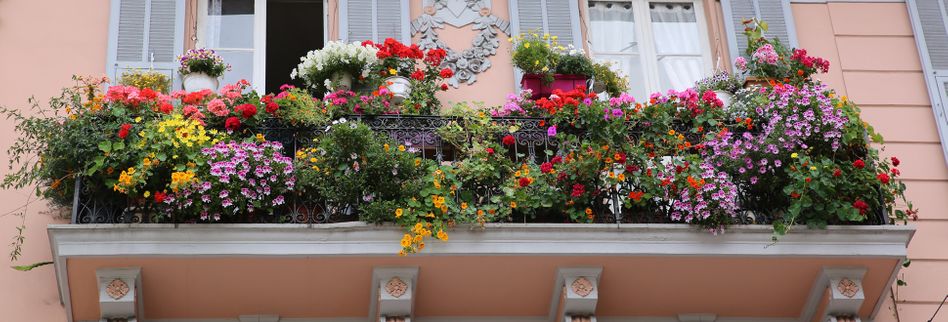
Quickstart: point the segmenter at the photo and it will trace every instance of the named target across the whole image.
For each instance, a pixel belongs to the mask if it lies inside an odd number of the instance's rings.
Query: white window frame
[[[657,92],[664,92],[669,89],[660,87],[660,77],[658,63],[658,56],[655,45],[649,8],[649,3],[683,3],[690,4],[695,8],[696,22],[698,26],[702,61],[705,75],[710,75],[713,71],[708,25],[705,15],[705,9],[701,0],[607,0],[613,2],[624,2],[631,3],[636,26],[635,30],[639,56],[645,77],[644,83],[646,95]],[[588,35],[593,33],[591,21],[587,13],[585,25],[589,28]],[[593,49],[590,42],[590,57],[595,58],[597,53]],[[623,53],[599,53],[603,55],[617,55]],[[673,56],[686,56],[684,55],[669,55]]]
[[[259,93],[265,93],[266,85],[266,46],[267,0],[254,0],[254,28],[253,33],[254,41],[253,50],[253,70],[252,88]],[[208,4],[209,0],[197,0],[197,10],[196,33],[197,40],[195,44],[195,48],[204,48],[205,45],[204,40],[207,30]],[[323,7],[323,33],[322,38],[324,46],[328,41],[329,36],[328,23],[329,18],[328,5],[329,0],[321,0]],[[215,48],[215,49],[238,50],[249,50],[241,48]]]

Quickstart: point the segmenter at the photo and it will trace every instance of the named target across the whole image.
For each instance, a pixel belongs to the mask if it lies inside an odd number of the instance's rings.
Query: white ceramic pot
[[[189,92],[199,91],[209,89],[213,91],[217,91],[219,84],[219,80],[204,73],[190,73],[182,76],[183,84],[184,89]]]
[[[731,104],[733,100],[733,95],[730,93],[726,91],[719,90],[715,90],[715,95],[716,93],[717,98],[721,100],[724,108],[728,108]]]
[[[347,72],[339,72],[332,74],[331,79],[330,79],[334,87],[332,89],[333,91],[344,90],[348,90],[352,89],[353,78],[351,74]]]
[[[397,104],[401,103],[403,101],[408,98],[411,92],[411,87],[409,79],[404,77],[398,76],[393,76],[385,79],[384,81],[386,88],[392,93],[393,97],[392,101]]]

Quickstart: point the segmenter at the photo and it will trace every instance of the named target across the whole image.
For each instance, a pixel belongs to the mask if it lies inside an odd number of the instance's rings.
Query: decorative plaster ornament
[[[421,34],[419,45],[422,50],[440,48],[446,50],[447,56],[440,66],[444,68],[451,68],[455,72],[453,77],[447,80],[448,84],[457,88],[461,82],[472,85],[476,80],[476,75],[489,69],[491,65],[489,58],[494,55],[499,47],[499,41],[497,37],[497,30],[509,35],[510,23],[492,14],[490,0],[423,0],[423,14],[411,22],[412,35]],[[459,52],[453,50],[440,40],[436,29],[443,29],[445,24],[460,28],[472,23],[472,28],[477,32],[472,41],[472,47]]]
[[[393,277],[386,283],[385,288],[386,292],[390,295],[396,298],[399,298],[406,293],[407,289],[407,285],[404,281],[397,277]]]
[[[594,287],[591,281],[584,277],[579,277],[571,283],[571,288],[574,293],[582,297],[586,297],[590,295],[594,289]]]
[[[105,291],[107,295],[116,300],[117,300],[125,296],[130,290],[127,284],[123,280],[119,279],[114,279],[106,285]]]
[[[848,278],[844,278],[839,281],[837,287],[838,291],[843,295],[847,297],[852,298],[856,295],[859,290],[859,286],[855,282]]]

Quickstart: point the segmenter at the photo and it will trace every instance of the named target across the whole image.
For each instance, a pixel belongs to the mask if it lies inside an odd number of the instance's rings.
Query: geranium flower
[[[245,119],[248,119],[252,117],[257,114],[257,109],[255,105],[251,104],[247,103],[249,104],[243,104],[236,107],[235,110],[241,114]]]
[[[127,137],[132,126],[131,124],[126,123],[121,125],[119,130],[118,133],[118,137],[122,139],[124,139]]]
[[[533,181],[528,177],[521,177],[518,183],[520,187],[526,187]]]
[[[240,120],[236,117],[233,117],[233,116],[226,119],[225,124],[225,128],[230,131],[235,131],[239,129],[241,125],[241,124]]]
[[[507,136],[503,137],[502,142],[505,146],[511,146],[515,144],[516,142],[515,138],[511,135],[505,135]]]
[[[859,169],[863,169],[865,166],[865,162],[862,160],[857,160],[853,162],[853,166]]]
[[[629,193],[629,198],[633,199],[635,202],[639,202],[642,198],[644,194],[644,192],[640,191],[634,191]]]
[[[877,176],[877,178],[880,182],[884,184],[888,184],[890,180],[890,178],[888,174],[884,173],[879,173]]]
[[[442,78],[451,78],[454,74],[453,70],[452,70],[449,68],[445,68],[440,71],[439,76]]]
[[[446,83],[442,83],[440,87],[442,91],[447,91],[449,88],[447,84]]]
[[[153,197],[155,203],[161,203],[165,201],[167,196],[167,194],[163,192],[159,191],[156,191]]]
[[[897,166],[896,167],[900,165],[900,160],[896,157],[892,156],[891,159],[893,166]]]
[[[581,184],[577,183],[573,185],[571,195],[573,198],[582,196],[585,192],[585,186]]]
[[[860,199],[858,199],[853,203],[853,207],[857,209],[859,211],[860,215],[865,215],[869,207],[869,205],[864,201]]]
[[[496,151],[492,148],[486,148],[486,150],[484,151],[486,151],[488,155],[493,155],[495,152]]]
[[[540,165],[540,169],[542,173],[548,173],[552,172],[553,168],[553,164],[549,162],[545,162]]]
[[[550,126],[547,131],[548,136],[551,137],[555,137],[557,133],[557,130],[555,124],[554,126]]]
[[[411,74],[411,78],[412,78],[419,81],[423,81],[425,76],[423,71],[417,69]]]
[[[224,101],[218,98],[216,98],[207,103],[207,110],[213,114],[219,117],[223,117],[229,115],[230,111],[225,104]]]

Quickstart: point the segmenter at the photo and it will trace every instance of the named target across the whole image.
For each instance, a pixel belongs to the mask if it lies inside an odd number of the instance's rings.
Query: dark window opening
[[[290,73],[300,62],[300,57],[305,56],[308,51],[323,48],[324,20],[323,4],[321,0],[271,0],[267,2],[266,55],[266,92],[271,93],[278,93],[281,85],[288,84],[303,87],[302,81],[298,79],[294,80],[290,79]]]

